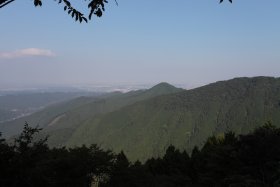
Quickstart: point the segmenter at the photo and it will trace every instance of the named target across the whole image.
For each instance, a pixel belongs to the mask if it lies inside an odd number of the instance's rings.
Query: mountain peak
[[[162,82],[158,84],[157,84],[150,89],[159,88],[176,88],[176,87],[166,82]]]
[[[179,92],[177,91],[181,91],[184,89],[178,88],[177,88],[174,86],[166,82],[162,82],[154,86],[147,91],[155,93],[161,93],[165,94]]]

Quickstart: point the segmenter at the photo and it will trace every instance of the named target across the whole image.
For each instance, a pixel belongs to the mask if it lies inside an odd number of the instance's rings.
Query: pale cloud
[[[48,57],[52,57],[56,56],[56,54],[50,50],[46,49],[30,48],[25,48],[27,49],[15,50],[17,51],[4,52],[0,52],[0,58],[5,59],[9,59],[25,57],[32,57],[37,56]]]

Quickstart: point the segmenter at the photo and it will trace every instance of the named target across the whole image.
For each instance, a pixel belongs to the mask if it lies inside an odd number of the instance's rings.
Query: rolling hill
[[[44,133],[51,134],[49,141],[50,146],[60,146],[65,144],[77,127],[89,120],[96,118],[96,116],[106,113],[114,111],[124,106],[132,104],[136,102],[155,97],[161,95],[180,92],[184,90],[173,86],[166,83],[161,83],[151,88],[146,90],[141,90],[133,91],[126,93],[115,92],[106,94],[96,97],[81,97],[65,102],[53,105],[46,108],[29,116],[24,117],[7,123],[0,124],[0,129],[5,137],[10,137],[20,133],[22,129],[25,122],[26,121],[34,126],[38,125],[44,129]]]
[[[0,131],[7,129],[16,129],[26,121],[36,125],[40,119],[40,124],[44,129],[44,134],[50,134],[49,144],[52,146],[73,146],[96,143],[105,148],[113,149],[116,152],[123,150],[130,160],[144,160],[152,156],[162,156],[166,148],[171,144],[181,149],[185,149],[189,151],[196,145],[201,146],[209,135],[222,135],[226,131],[233,131],[239,134],[246,133],[258,126],[262,125],[269,120],[276,125],[280,124],[280,79],[269,77],[256,77],[252,78],[236,78],[231,80],[218,82],[194,89],[190,90],[186,90],[178,89],[166,83],[159,84],[150,89],[130,92],[123,94],[117,93],[101,98],[90,98],[86,97],[80,98],[67,102],[62,105],[52,106],[45,109],[26,118],[17,120],[11,123],[6,123],[4,128],[0,125]],[[9,134],[14,136],[14,132]]]
[[[161,156],[169,145],[172,144],[181,149],[186,149],[189,151],[196,145],[201,146],[209,135],[221,135],[226,131],[233,131],[239,134],[248,132],[270,120],[274,124],[280,124],[280,79],[264,77],[258,77],[254,78],[239,78],[227,81],[223,81],[215,83],[192,90],[161,96],[149,99],[127,106],[123,107],[119,110],[94,118],[79,126],[68,141],[66,145],[71,146],[84,144],[97,143],[106,148],[110,148],[117,152],[123,150],[132,161],[138,159],[143,160],[149,157],[154,156]]]

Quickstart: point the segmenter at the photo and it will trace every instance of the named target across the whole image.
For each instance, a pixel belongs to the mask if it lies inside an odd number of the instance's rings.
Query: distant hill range
[[[92,96],[96,95],[100,95],[103,93],[87,92],[68,92],[67,90],[63,92],[50,92],[53,90],[48,91],[42,91],[38,90],[38,92],[32,90],[30,91],[16,91],[4,92],[0,90],[0,94],[5,93],[6,94],[0,95],[0,123],[13,120],[30,114],[40,110],[44,108],[49,105],[76,98],[76,97],[88,95]]]
[[[131,160],[144,160],[152,156],[162,156],[169,145],[172,144],[181,149],[191,150],[196,145],[201,146],[209,135],[222,135],[227,131],[233,131],[239,134],[246,133],[263,124],[267,121],[271,121],[275,125],[280,125],[280,78],[264,77],[255,77],[253,78],[236,78],[231,80],[218,82],[194,89],[190,90],[184,90],[165,83],[161,83],[147,90],[141,90],[124,93],[117,92],[95,97],[81,97],[58,104],[52,105],[40,111],[28,116],[6,123],[0,124],[0,129],[6,137],[10,137],[20,133],[25,121],[33,125],[38,125],[44,128],[42,135],[50,134],[49,141],[50,146],[75,146],[84,144],[88,145],[94,143],[101,145],[102,147],[111,149],[117,152],[123,150]]]

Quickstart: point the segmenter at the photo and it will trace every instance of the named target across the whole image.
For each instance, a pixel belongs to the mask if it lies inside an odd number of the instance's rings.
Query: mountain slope
[[[139,159],[144,160],[149,157],[154,156],[161,156],[164,152],[166,147],[172,144],[181,149],[185,149],[190,150],[193,146],[202,144],[208,136],[214,134],[219,135],[226,131],[231,130],[239,134],[246,133],[251,130],[269,120],[276,124],[280,124],[280,79],[265,77],[258,77],[254,78],[239,78],[215,83],[192,90],[156,97],[123,107],[119,110],[96,117],[79,126],[67,142],[68,146],[97,143],[104,147],[118,151],[123,150],[131,160]]]
[[[49,144],[52,146],[76,146],[76,145],[97,143],[103,147],[112,149],[116,152],[123,150],[131,161],[138,159],[143,160],[152,156],[162,156],[166,148],[171,144],[181,149],[185,149],[189,151],[196,145],[200,146],[204,143],[205,139],[211,135],[221,135],[226,131],[231,130],[239,134],[246,133],[270,120],[276,125],[280,123],[280,79],[268,77],[255,77],[253,78],[238,78],[226,81],[222,81],[207,85],[196,89],[183,91],[165,83],[157,85],[150,89],[130,92],[123,94],[117,93],[101,98],[89,98],[85,97],[76,99],[59,106],[51,106],[53,107],[30,116],[29,120],[37,125],[36,121],[40,120],[40,124],[44,129],[44,134],[50,134]],[[11,124],[5,124],[11,129],[19,124],[22,126],[26,117]]]
[[[183,91],[183,89],[177,88],[173,86],[166,83],[162,83],[147,90],[143,90],[133,91],[126,93],[112,93],[104,95],[100,97],[81,97],[61,104],[50,106],[43,110],[26,117],[8,123],[0,124],[0,131],[3,131],[5,136],[10,136],[18,134],[21,130],[23,126],[25,121],[26,121],[34,125],[40,124],[39,125],[44,128],[44,133],[50,134],[49,142],[51,146],[59,146],[64,144],[70,137],[77,127],[89,120],[96,117],[98,115],[114,111],[124,106],[140,101],[160,95],[168,94]]]

